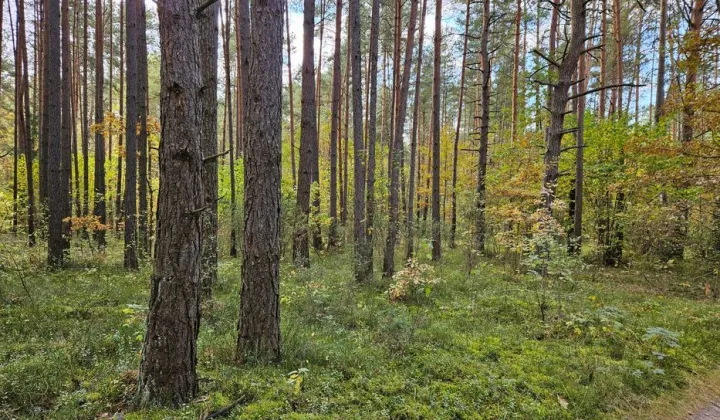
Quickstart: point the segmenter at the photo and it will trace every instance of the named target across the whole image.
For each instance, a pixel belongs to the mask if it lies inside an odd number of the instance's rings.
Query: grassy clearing
[[[0,254],[0,418],[91,418],[123,411],[126,419],[199,418],[241,399],[230,415],[234,418],[544,418],[551,419],[620,417],[668,391],[676,392],[695,376],[716,367],[720,361],[720,306],[700,294],[702,280],[670,271],[641,274],[633,270],[588,270],[574,280],[552,283],[548,289],[549,317],[542,323],[538,302],[538,283],[492,262],[484,262],[468,275],[463,253],[450,252],[434,272],[442,280],[426,298],[424,293],[406,302],[391,303],[385,293],[391,281],[378,279],[368,286],[352,284],[350,253],[323,253],[315,257],[311,269],[297,271],[286,262],[282,267],[281,304],[284,361],[280,365],[236,367],[233,363],[239,292],[239,260],[222,260],[214,301],[204,304],[198,355],[200,395],[195,402],[179,409],[134,411],[132,405],[146,314],[150,267],[145,265],[140,273],[123,273],[118,247],[103,257],[73,250],[75,265],[61,272],[44,272],[42,252],[15,251],[6,244]]]

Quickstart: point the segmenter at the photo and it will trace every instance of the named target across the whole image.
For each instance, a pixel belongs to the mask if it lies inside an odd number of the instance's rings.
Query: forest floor
[[[697,387],[720,366],[720,304],[704,295],[702,274],[684,269],[601,269],[590,266],[576,277],[543,281],[517,273],[513,266],[495,258],[484,260],[469,273],[465,252],[449,250],[433,274],[442,282],[401,302],[390,302],[386,291],[392,281],[378,279],[364,286],[352,283],[350,251],[314,253],[311,269],[295,270],[285,258],[281,270],[282,364],[267,366],[237,366],[233,363],[239,300],[240,260],[222,259],[213,301],[204,303],[198,346],[199,397],[190,404],[176,409],[139,409],[132,406],[147,311],[150,266],[146,263],[138,273],[123,272],[119,244],[114,244],[105,256],[74,248],[71,267],[61,271],[45,271],[43,250],[29,251],[3,238],[0,255],[0,418],[109,418],[120,412],[125,419],[201,418],[237,402],[228,412],[230,418],[266,419],[275,418],[426,418],[525,418],[530,419],[661,418],[684,392],[713,395]],[[682,406],[681,415],[699,411],[712,401]],[[545,322],[541,318],[540,306],[544,298]]]

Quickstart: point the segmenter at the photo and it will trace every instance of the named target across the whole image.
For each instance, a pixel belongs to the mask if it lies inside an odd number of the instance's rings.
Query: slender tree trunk
[[[124,101],[125,61],[125,9],[123,1],[119,3],[120,12],[119,27],[120,25],[119,43],[120,47],[119,86],[119,113],[121,118],[123,118],[125,105]],[[123,163],[122,153],[118,153],[117,160],[117,172],[115,198],[115,230],[119,236],[119,223],[123,216],[122,199]],[[124,136],[121,132],[118,137],[118,145],[120,150],[122,150],[124,141]]]
[[[230,206],[231,210],[230,245],[230,256],[234,258],[238,256],[237,244],[236,211],[236,191],[235,168],[235,159],[237,155],[235,149],[236,141],[233,135],[233,113],[229,45],[230,41],[230,34],[231,16],[230,2],[226,1],[225,6],[226,14],[224,32],[223,45],[225,60],[225,82],[226,86],[225,95],[227,111],[227,119],[229,146],[230,182]],[[240,93],[240,87],[238,87],[238,93]],[[237,98],[240,100],[240,94]]]
[[[574,254],[580,254],[582,250],[582,226],[584,189],[584,123],[586,100],[585,94],[588,84],[588,73],[586,56],[582,55],[579,60],[578,76],[581,80],[578,85],[577,112],[576,150],[574,194],[573,228],[570,249]]]
[[[336,0],[335,30],[333,64],[333,80],[331,114],[331,126],[329,144],[330,142],[330,195],[329,210],[330,224],[328,236],[328,247],[336,247],[339,242],[337,227],[337,196],[338,162],[338,143],[340,139],[339,129],[340,123],[341,81],[341,43],[342,21],[342,12],[343,4],[342,0]]]
[[[89,136],[88,85],[88,30],[89,21],[88,12],[88,0],[84,0],[83,3],[83,100],[82,123],[82,143],[83,165],[83,186],[82,215],[86,217],[89,213],[89,169],[90,165],[89,160]]]
[[[315,97],[314,58],[314,28],[315,6],[314,0],[304,0],[304,6],[303,37],[304,35],[303,50],[301,108],[301,126],[300,153],[295,223],[295,230],[293,248],[293,261],[297,266],[306,267],[310,265],[309,254],[309,221],[311,211],[310,204],[315,167],[315,159],[318,142]]]
[[[442,0],[436,0],[435,26],[434,41],[434,63],[433,88],[432,99],[433,103],[432,108],[432,261],[438,261],[441,257],[441,234],[440,211],[440,111],[441,64],[442,46]]]
[[[238,50],[237,55],[238,63],[237,104],[237,134],[236,157],[238,157],[244,153],[245,131],[245,115],[247,111],[248,96],[247,98],[250,52],[250,23],[251,25],[249,6],[249,0],[236,0],[236,42]]]
[[[62,21],[61,52],[62,56],[61,119],[61,177],[62,211],[63,223],[64,248],[69,250],[71,233],[69,219],[72,215],[71,175],[72,143],[72,129],[73,125],[71,100],[73,95],[71,46],[70,42],[71,32],[69,17],[69,0],[62,0]]]
[[[512,85],[512,103],[511,114],[512,118],[511,125],[511,143],[514,143],[517,137],[518,126],[518,86],[519,78],[520,56],[520,34],[521,30],[522,8],[521,0],[517,0],[516,3],[515,28],[515,40]]]
[[[137,135],[138,161],[138,248],[141,255],[150,254],[150,237],[148,223],[148,188],[149,184],[148,171],[148,128],[147,124],[148,112],[148,76],[146,18],[145,0],[137,0],[137,75],[138,79],[137,92],[137,102],[139,130]],[[211,138],[216,146],[217,140],[216,132],[217,122],[216,109],[212,112],[215,118],[212,129],[214,135],[208,131],[203,131],[204,140]],[[202,92],[209,97],[216,88],[216,78],[213,78],[213,85]],[[208,66],[212,56],[208,55],[202,62]],[[216,108],[217,98],[213,96],[213,108]],[[214,66],[216,66],[217,57],[215,52]],[[217,39],[217,29],[213,32]],[[215,27],[217,19],[215,15]],[[217,46],[215,42],[215,51]]]
[[[344,149],[340,151],[343,153],[342,159],[342,170],[341,195],[340,199],[341,203],[341,223],[344,227],[347,223],[348,207],[348,186],[349,160],[348,156],[349,146],[349,117],[351,90],[350,78],[351,70],[351,27],[348,10],[347,37],[345,71],[344,94],[344,118],[342,142]]]
[[[56,266],[63,266],[64,260],[65,240],[63,236],[63,217],[67,199],[63,192],[61,120],[60,33],[60,5],[58,1],[44,0],[44,18],[45,22],[44,39],[44,64],[45,72],[43,88],[44,99],[43,106],[45,138],[47,143],[47,175],[48,229],[48,264]]]
[[[50,21],[47,17],[48,9],[48,0],[41,0],[39,7],[40,11],[39,14],[41,22],[41,60],[40,64],[41,76],[40,103],[41,107],[40,124],[39,158],[39,190],[40,206],[43,216],[41,219],[47,216],[48,232],[48,236],[50,236],[50,225],[52,221],[49,214],[49,195],[50,147],[51,149],[50,138],[51,132],[49,127],[54,124],[49,122],[51,104],[48,103],[49,95],[48,88],[48,61],[56,52],[59,54],[59,32],[58,35],[57,45],[52,41],[49,26]],[[48,50],[50,44],[58,50],[50,54]],[[59,84],[60,80],[59,74],[57,79],[52,78]],[[52,135],[59,135],[59,127],[57,132],[53,132]],[[56,112],[59,112],[59,102],[57,102],[57,107]],[[52,185],[56,185],[58,180],[54,180]],[[59,85],[57,87],[59,94]],[[53,107],[55,103],[53,99]]]
[[[108,99],[109,113],[113,114],[113,96],[114,84],[113,80],[114,72],[114,46],[113,41],[114,29],[113,1],[108,2],[109,13],[108,17],[109,17],[108,23],[109,29],[109,63],[108,61],[109,73]],[[112,131],[108,129],[108,142],[107,146],[108,160],[112,167],[112,158],[113,140]],[[97,7],[97,1],[96,3],[96,9]],[[121,10],[122,6],[120,6]],[[96,39],[97,41],[97,34]]]
[[[368,248],[373,245],[367,242],[366,235],[365,202],[365,176],[366,172],[365,157],[365,150],[363,136],[362,76],[361,72],[360,29],[360,11],[359,0],[349,0],[349,30],[350,43],[352,91],[353,121],[354,178],[354,224],[353,228],[354,234],[354,269],[355,279],[360,282],[364,282],[370,280],[372,276],[372,269],[369,259],[370,254]]]
[[[599,82],[600,86],[604,86],[608,85],[607,72],[607,0],[601,0],[601,46],[600,65],[600,77]],[[605,118],[606,114],[606,93],[603,89],[599,94],[598,117],[601,119]]]
[[[420,91],[422,70],[425,17],[427,9],[427,0],[423,0],[420,22],[414,93],[413,118],[411,133],[410,151],[409,186],[408,196],[409,200],[407,209],[406,224],[407,224],[406,261],[414,257],[415,217],[416,178],[419,182],[419,173],[416,169],[416,164],[418,160],[417,153],[419,125]]]
[[[476,252],[484,253],[486,230],[485,224],[486,190],[486,177],[489,134],[490,95],[491,79],[491,69],[489,53],[490,13],[490,0],[483,0],[483,23],[480,43],[480,64],[482,70],[478,76],[481,80],[480,85],[480,103],[481,107],[480,124],[480,145],[478,161],[478,168],[476,192],[476,205],[475,238],[474,243]]]
[[[660,13],[659,34],[658,45],[659,43],[658,54],[658,62],[657,85],[655,112],[655,122],[659,123],[664,113],[665,89],[665,75],[666,57],[665,59],[667,32],[667,0],[660,0]]]
[[[372,273],[374,269],[374,235],[375,195],[376,150],[377,136],[377,72],[380,29],[380,0],[373,0],[371,8],[370,39],[370,47],[367,74],[367,96],[366,130],[367,148],[366,183],[366,239],[368,246],[367,264],[369,265],[368,271]]]
[[[613,97],[615,98],[614,109],[617,113],[618,118],[622,118],[622,111],[623,89],[622,85],[624,77],[623,68],[623,44],[621,20],[622,12],[620,0],[614,0],[614,26],[613,30],[616,47],[616,84],[618,85],[613,91]]]
[[[280,262],[281,141],[282,51],[282,0],[254,0],[253,4],[252,19],[253,24],[251,57],[248,92],[253,104],[248,109],[246,124],[248,132],[245,165],[245,204],[244,255],[242,269],[242,285],[237,350],[237,356],[241,362],[257,359],[268,361],[280,360],[279,266]]]
[[[212,298],[212,288],[217,279],[218,249],[217,251],[218,221],[218,177],[217,98],[218,72],[217,66],[218,56],[218,19],[220,7],[220,2],[208,7],[199,18],[199,45],[202,58],[201,63],[202,86],[200,92],[200,98],[202,110],[202,135],[201,146],[203,158],[202,183],[203,183],[205,213],[202,218],[203,229],[202,234],[202,264],[201,279],[202,295],[206,298]],[[226,95],[230,96],[230,90],[226,90]]]
[[[18,27],[16,55],[16,68],[21,69],[16,77],[18,81],[17,96],[17,112],[18,144],[22,144],[25,160],[26,182],[27,228],[28,246],[32,247],[36,244],[35,229],[35,201],[33,167],[33,142],[31,133],[30,117],[29,74],[25,25],[25,9],[24,0],[16,0],[17,12],[17,23]],[[0,5],[0,13],[2,10],[2,5]]]
[[[162,62],[161,69],[161,151],[157,238],[145,339],[139,373],[138,396],[143,405],[160,404],[178,405],[189,401],[196,395],[198,388],[196,371],[197,353],[196,341],[199,328],[202,233],[202,210],[205,204],[202,169],[202,71],[200,62],[203,56],[200,45],[200,20],[196,16],[194,0],[161,0],[158,6]],[[137,0],[129,0],[127,10],[128,26],[128,69],[135,70],[134,58],[136,33],[133,26],[137,20],[134,7]],[[133,105],[129,105],[128,116],[137,110]],[[134,90],[129,73],[129,93]],[[128,135],[128,144],[134,141]]]
[[[392,277],[395,271],[394,266],[395,248],[399,227],[399,173],[402,168],[401,154],[404,147],[403,136],[405,123],[410,80],[410,74],[413,54],[415,30],[417,21],[418,0],[411,0],[411,6],[402,73],[400,75],[400,84],[396,104],[396,121],[392,141],[392,165],[390,175],[389,219],[389,227],[384,256],[383,273],[384,277]],[[371,70],[371,76],[377,73]]]
[[[136,4],[138,0],[126,0],[126,77],[127,83],[126,98],[126,117],[125,121],[126,149],[125,157],[126,161],[124,205],[125,224],[124,229],[124,268],[131,270],[138,269],[137,217],[137,152],[138,92],[138,24],[139,18]]]
[[[293,189],[297,189],[297,179],[295,141],[294,99],[293,90],[293,82],[291,60],[291,43],[290,36],[289,13],[289,0],[284,0],[285,18],[286,41],[287,45],[287,59],[288,81],[290,120],[290,153],[291,161],[292,181]]]
[[[105,168],[105,145],[102,130],[95,130],[94,180],[94,198],[93,215],[98,218],[98,222],[103,225],[107,224],[106,203],[105,199],[106,191]],[[103,48],[103,31],[95,31],[95,125],[99,127],[104,124],[104,120],[103,87],[104,83]],[[103,13],[102,0],[95,0],[95,28],[103,28]],[[96,242],[102,250],[106,244],[105,229],[98,229],[94,234]],[[112,83],[109,90],[112,91]]]
[[[465,73],[470,15],[470,9],[471,1],[467,0],[466,5],[465,31],[463,35],[463,52],[461,64],[461,71],[460,88],[458,104],[458,112],[453,147],[453,166],[452,181],[451,204],[451,227],[449,248],[455,248],[457,224],[457,182],[458,160],[460,129],[461,124],[465,89]],[[513,93],[514,97],[513,108],[513,112],[516,112],[515,108],[517,96],[517,88],[514,78]],[[515,124],[516,114],[513,114],[513,141],[515,136],[514,128]],[[516,66],[517,64],[517,53],[518,45],[516,45]],[[515,69],[515,79],[517,76],[517,69]],[[518,40],[519,32],[516,35],[516,41]]]
[[[701,35],[700,31],[703,21],[703,17],[706,0],[694,0],[689,23],[687,36],[691,39],[687,54],[687,72],[685,84],[685,92],[683,92],[682,139],[683,143],[688,143],[694,139],[695,109],[693,102],[694,96],[698,88],[698,76],[700,61],[700,47],[699,42]]]

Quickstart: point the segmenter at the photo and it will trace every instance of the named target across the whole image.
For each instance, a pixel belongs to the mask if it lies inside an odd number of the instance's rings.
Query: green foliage
[[[390,301],[385,293],[391,282],[386,280],[360,286],[351,280],[350,252],[314,255],[311,268],[297,270],[286,261],[281,267],[282,363],[238,367],[234,364],[240,261],[222,260],[212,302],[204,302],[198,348],[200,392],[196,400],[181,408],[136,411],[132,404],[145,322],[149,266],[143,266],[140,273],[125,273],[121,268],[121,244],[111,238],[106,256],[82,255],[74,247],[71,267],[62,272],[45,272],[42,250],[17,253],[11,240],[0,255],[0,323],[0,415],[17,418],[90,418],[122,412],[127,419],[198,418],[240,401],[231,412],[231,418],[255,419],[278,418],[605,418],[660,392],[684,385],[690,372],[702,372],[720,361],[718,307],[672,287],[683,272],[659,271],[652,290],[636,272],[573,270],[568,274],[548,261],[548,278],[553,278],[550,296],[562,296],[562,308],[544,323],[538,322],[536,279],[484,260],[468,275],[463,250],[449,251],[432,276],[445,280],[427,296],[420,292],[421,305]]]

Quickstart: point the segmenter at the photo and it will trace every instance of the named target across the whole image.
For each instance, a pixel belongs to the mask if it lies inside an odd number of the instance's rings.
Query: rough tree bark
[[[353,226],[354,238],[354,274],[356,280],[362,282],[370,280],[372,276],[372,268],[369,260],[370,254],[368,248],[373,245],[367,242],[366,235],[365,204],[365,175],[366,171],[365,158],[365,150],[363,138],[362,76],[361,71],[360,28],[360,11],[359,0],[349,0],[349,27],[350,47],[349,51],[351,65],[350,74],[352,81],[353,133],[354,167],[354,222]]]
[[[17,0],[16,4],[17,10],[17,27],[18,25],[16,56],[16,68],[21,69],[17,77],[19,84],[17,91],[18,95],[17,101],[18,119],[17,123],[18,133],[18,142],[22,145],[25,158],[27,206],[27,230],[28,244],[31,248],[36,244],[35,229],[35,201],[33,167],[33,143],[31,134],[30,115],[29,76],[25,27],[25,11],[24,0]]]
[[[303,38],[304,36],[303,48],[302,79],[301,98],[301,129],[298,183],[296,202],[295,229],[293,247],[293,260],[296,266],[305,267],[310,265],[309,254],[309,243],[310,203],[313,182],[318,176],[314,174],[318,143],[315,99],[316,99],[314,71],[314,28],[315,6],[314,0],[304,0]]]
[[[145,0],[138,0],[137,7],[137,70],[138,83],[137,90],[138,128],[137,141],[138,155],[138,224],[138,251],[142,255],[150,253],[150,236],[148,222],[148,188],[149,184],[148,169],[148,129],[147,125],[148,109],[148,78],[146,16]],[[207,63],[211,57],[202,62]],[[217,101],[213,102],[214,107]]]
[[[196,341],[199,328],[199,300],[201,267],[202,229],[201,219],[205,204],[203,181],[202,126],[202,76],[201,61],[205,59],[200,48],[200,20],[196,17],[195,0],[160,0],[158,6],[161,49],[161,135],[163,139],[160,146],[160,185],[158,201],[156,252],[153,269],[147,326],[139,374],[138,393],[142,405],[157,404],[176,405],[190,401],[197,392],[196,358],[197,352]],[[127,11],[129,21],[133,19],[134,0],[129,0]],[[128,40],[134,33],[128,30]],[[132,49],[127,50],[130,59]]]
[[[432,221],[432,261],[438,261],[441,257],[440,191],[440,112],[441,62],[442,48],[441,44],[442,38],[442,0],[436,0],[434,44],[434,65],[432,100]]]
[[[139,18],[136,4],[137,0],[126,0],[126,78],[127,84],[125,101],[126,105],[125,131],[126,141],[126,149],[125,158],[126,162],[125,179],[124,210],[125,221],[124,230],[124,268],[131,270],[138,270],[137,217],[137,133],[136,129],[138,118],[138,61],[137,57],[138,43],[138,24]]]
[[[282,50],[283,39],[282,20],[283,0],[254,0],[252,10],[253,28],[251,42],[251,59],[249,69],[247,128],[245,159],[245,207],[244,252],[242,271],[242,285],[237,348],[237,356],[240,362],[256,359],[267,361],[276,361],[280,359],[280,334],[279,291],[281,170]]]
[[[568,90],[572,82],[572,77],[577,68],[578,61],[586,41],[585,33],[586,19],[586,0],[572,0],[570,4],[571,34],[565,56],[561,63],[551,63],[557,73],[557,82],[553,83],[549,87],[552,93],[552,99],[550,108],[550,123],[546,134],[547,142],[544,160],[545,169],[541,194],[545,206],[548,210],[552,210],[552,205],[555,198],[559,173],[558,168],[562,136],[567,133],[564,127],[565,109],[569,99]]]
[[[102,130],[95,130],[94,179],[94,198],[93,215],[98,218],[99,223],[103,225],[107,224],[106,203],[105,197],[106,193],[105,166],[105,144]],[[103,31],[95,31],[95,123],[96,127],[101,127],[104,123],[103,87],[104,83],[103,38]],[[95,0],[95,28],[103,28],[102,0]],[[106,244],[105,229],[98,229],[94,235],[99,248],[104,248]],[[112,90],[112,84],[109,89]]]
[[[201,78],[202,133],[203,177],[204,203],[206,210],[202,218],[203,228],[202,267],[201,281],[202,293],[205,298],[210,298],[212,294],[212,287],[217,279],[217,272],[218,252],[217,248],[218,222],[218,183],[217,106],[217,96],[218,74],[217,68],[218,54],[218,19],[220,4],[216,3],[210,6],[199,16],[200,50],[202,55],[201,68]]]
[[[70,42],[71,34],[69,0],[62,0],[61,6],[62,10],[62,18],[61,53],[62,57],[61,118],[61,178],[62,209],[64,248],[69,250],[71,233],[69,219],[72,215],[71,174],[72,162],[72,132],[73,124],[71,100],[73,95],[72,55]]]

